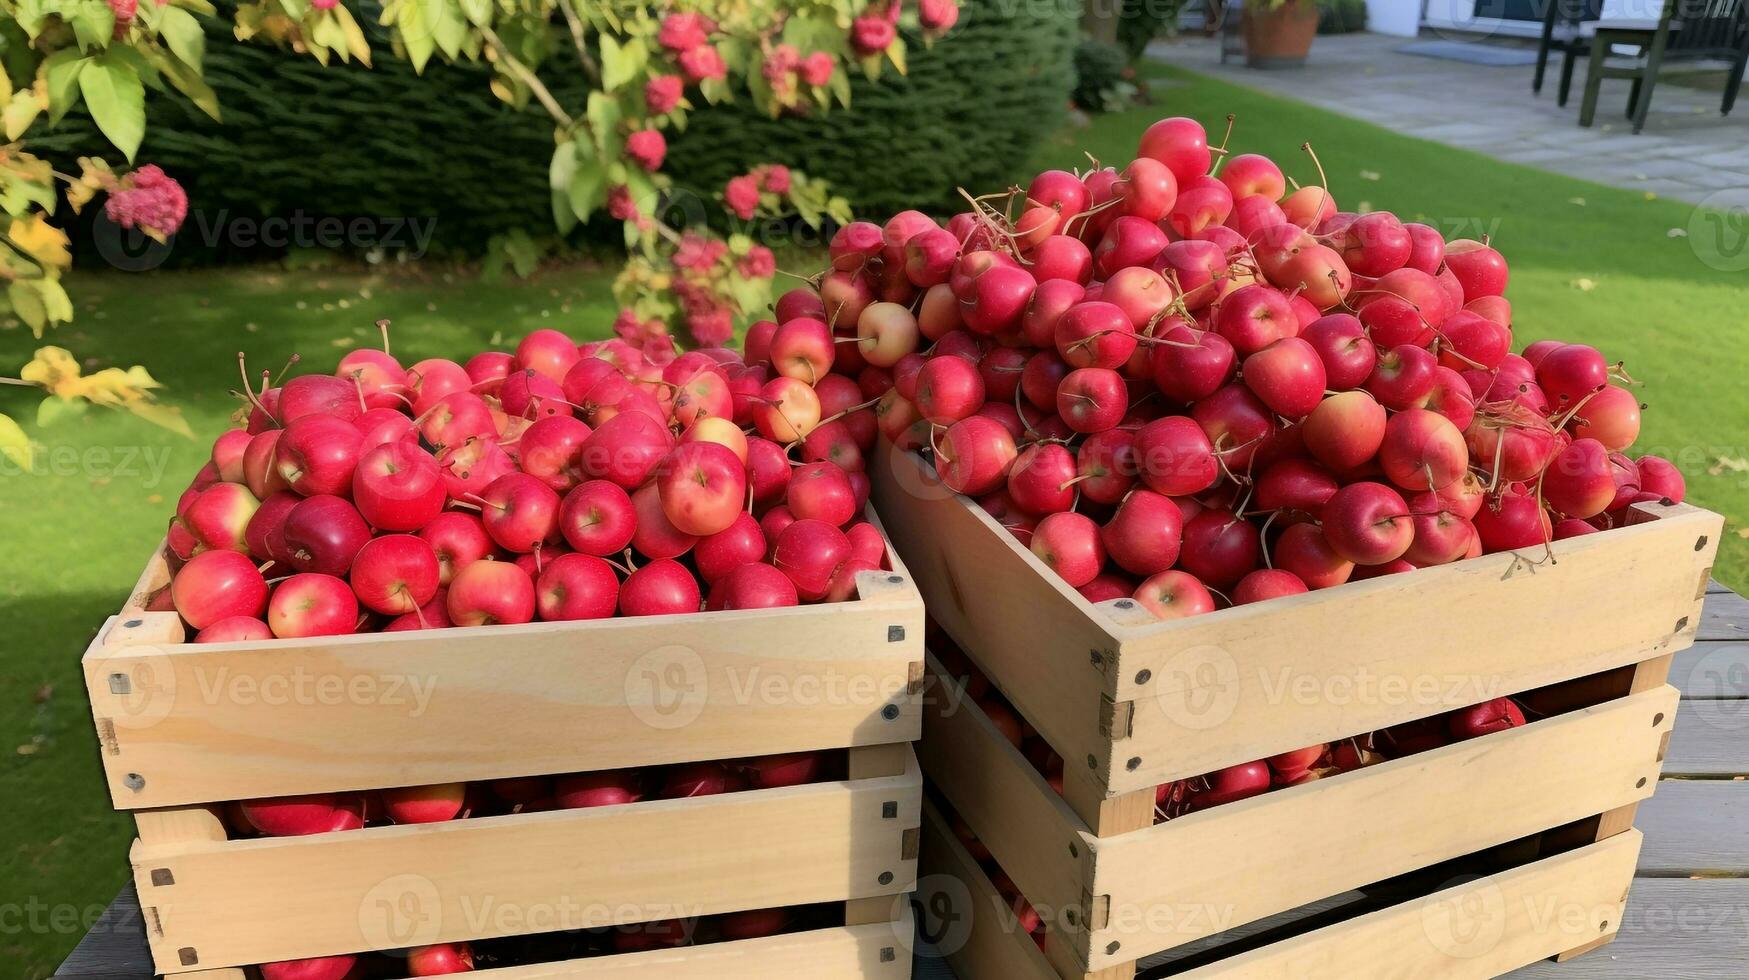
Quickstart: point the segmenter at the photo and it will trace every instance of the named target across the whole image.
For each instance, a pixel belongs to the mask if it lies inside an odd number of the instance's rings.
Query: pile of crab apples
[[[857,572],[881,569],[887,558],[881,534],[862,518],[869,486],[861,461],[876,437],[876,423],[855,382],[831,374],[832,339],[748,360],[724,348],[678,353],[666,341],[638,347],[619,339],[581,345],[557,330],[540,329],[524,337],[513,352],[483,352],[464,362],[428,358],[405,368],[384,349],[351,351],[332,375],[308,374],[250,391],[243,425],[218,437],[212,459],[182,496],[167,536],[173,575],[168,597],[201,643],[470,626],[777,607],[853,598]]]
[[[977,199],[943,227],[916,211],[844,227],[831,242],[831,269],[780,303],[773,338],[832,330],[843,339],[835,367],[875,399],[880,428],[897,446],[927,451],[946,486],[972,497],[1089,601],[1132,596],[1160,618],[1173,618],[1495,552],[1527,549],[1617,525],[1635,501],[1683,499],[1683,477],[1668,460],[1625,456],[1640,431],[1640,405],[1620,368],[1591,346],[1541,340],[1514,354],[1507,259],[1483,241],[1446,241],[1436,229],[1382,212],[1344,213],[1323,186],[1291,187],[1270,158],[1210,147],[1202,125],[1177,117],[1153,124],[1125,167],[1039,173],[1026,188]]]

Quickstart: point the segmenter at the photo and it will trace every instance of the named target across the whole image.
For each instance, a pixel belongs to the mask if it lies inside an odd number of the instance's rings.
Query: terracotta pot
[[[1267,69],[1303,66],[1317,32],[1319,13],[1314,0],[1291,0],[1268,11],[1248,2],[1243,11],[1242,25],[1246,44],[1247,62],[1250,67]]]

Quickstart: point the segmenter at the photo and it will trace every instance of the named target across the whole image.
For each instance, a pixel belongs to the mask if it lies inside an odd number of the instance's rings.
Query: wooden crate
[[[926,721],[923,767],[1029,898],[1059,912],[1047,953],[1062,976],[1129,976],[1137,960],[1220,931],[1189,920],[1215,905],[1233,922],[1252,921],[1356,886],[1587,817],[1598,841],[1631,829],[1636,802],[1651,793],[1675,710],[1675,692],[1663,685],[1671,657],[1693,641],[1723,519],[1689,506],[1639,505],[1636,525],[1555,544],[1553,562],[1539,556],[1495,555],[1172,622],[1156,622],[1131,599],[1088,604],[972,502],[943,490],[922,458],[882,445],[874,471],[876,499],[935,619],[1066,762],[1061,799],[976,711],[953,711],[939,698]],[[1154,826],[1154,790],[1159,784],[1432,716],[1492,698],[1536,692],[1539,711],[1564,714],[1499,738],[1479,739]],[[1183,909],[1172,922],[1124,922],[1161,907]]]
[[[909,958],[894,931],[909,922],[902,897],[914,884],[921,776],[910,746],[921,732],[923,605],[903,563],[859,576],[857,601],[808,607],[230,644],[192,644],[175,612],[161,610],[170,569],[159,550],[123,611],[98,633],[83,662],[112,800],[135,815],[139,833],[131,857],[157,970],[222,980],[243,964],[802,904],[844,903],[846,927],[752,941],[504,970],[505,976],[620,976],[654,963],[657,976],[760,976],[754,952],[769,949],[781,964],[814,949],[835,977],[909,976]],[[847,750],[849,779],[803,786],[597,809],[518,814],[291,838],[228,840],[219,808],[233,800],[642,767],[819,750]],[[483,903],[552,913],[538,925],[528,916],[481,916]],[[633,912],[672,907],[671,917]]]
[[[1362,895],[1345,895],[1273,927],[1235,936],[1228,946],[1214,947],[1167,974],[1177,980],[1390,980],[1407,977],[1437,977],[1463,980],[1493,977],[1591,942],[1619,928],[1642,837],[1634,830],[1551,856],[1532,855],[1521,863],[1481,877],[1456,879],[1446,886],[1394,904],[1369,901]],[[944,954],[961,980],[1057,980],[1060,973],[1019,926],[1014,913],[938,811],[926,803],[919,885],[920,935]]]
[[[1654,792],[1678,702],[1678,691],[1663,684],[1578,709],[1571,704],[1607,689],[1602,679],[1584,679],[1526,695],[1539,709],[1565,712],[1511,729],[1154,824],[1151,807],[1140,829],[1116,835],[1097,835],[933,659],[924,736],[918,752],[932,789],[952,807],[1051,927],[1043,955],[1061,976],[1075,979],[1131,976],[1138,960],[1355,889],[1559,827],[1597,841],[1630,831],[1633,806]],[[1632,876],[1630,859],[1621,889]]]

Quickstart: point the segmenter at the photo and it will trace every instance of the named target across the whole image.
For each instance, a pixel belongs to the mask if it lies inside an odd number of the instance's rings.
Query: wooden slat
[[[1175,819],[1151,830],[1097,841],[1092,894],[1110,898],[1111,926],[1087,936],[1090,967],[1134,959],[1344,891],[1624,806],[1651,795],[1658,776],[1658,753],[1674,718],[1677,692],[1668,686],[1541,722]]]
[[[943,488],[929,465],[914,453],[897,452],[882,438],[870,470],[875,498],[888,523],[892,542],[907,563],[933,618],[942,626],[1063,757],[1079,765],[1091,755],[1102,768],[1110,755],[1110,739],[1098,728],[1108,683],[1102,669],[1115,656],[1115,644],[1091,605],[1026,550],[979,507]]]
[[[940,812],[926,801],[917,897],[922,911],[918,933],[936,953],[947,958],[958,980],[1056,980],[1059,976],[1031,938],[1020,931],[1014,912],[997,892],[974,859],[957,840]]]
[[[1682,880],[1643,878],[1635,880],[1619,939],[1607,948],[1564,964],[1540,963],[1509,974],[1512,980],[1720,980],[1743,977],[1745,963],[1749,963],[1749,929],[1744,910],[1749,908],[1749,879]]]
[[[1588,847],[1456,886],[1417,901],[1408,902],[1176,975],[1183,980],[1371,980],[1392,977],[1488,978],[1554,954],[1619,927],[1640,835],[1632,831]]]
[[[1679,711],[1676,729],[1672,736],[1665,765],[1665,773],[1672,776],[1715,777],[1726,778],[1749,775],[1749,700],[1683,700]]]
[[[1134,697],[1130,737],[1114,746],[1110,781],[1113,792],[1140,788],[1472,704],[1665,655],[1690,645],[1721,517],[1681,505],[1660,510],[1668,516],[1638,525],[1557,544],[1558,562],[1534,568],[1513,555],[1496,555],[1140,628],[1119,628],[1118,698]],[[1611,598],[1627,582],[1632,598]],[[1573,600],[1575,596],[1597,596],[1595,606]]]
[[[1638,825],[1647,837],[1637,873],[1649,876],[1686,877],[1692,874],[1749,876],[1749,781],[1724,781],[1667,779],[1661,782],[1654,797],[1641,803]]]
[[[377,949],[890,895],[910,891],[916,862],[905,850],[906,831],[919,826],[921,773],[913,762],[905,776],[611,807],[383,828],[297,838],[156,845],[137,842],[131,857],[158,970],[172,972]]]
[[[909,907],[901,907],[899,921],[821,930],[729,943],[574,960],[567,962],[492,969],[471,974],[484,980],[644,980],[655,976],[667,980],[769,980],[774,977],[804,977],[821,980],[906,980],[910,977],[914,926]]]
[[[1051,913],[1076,909],[1082,904],[1086,884],[1092,881],[1092,841],[1084,824],[1023,756],[999,732],[984,713],[947,678],[938,662],[929,660],[932,681],[918,755],[926,777],[981,840],[1016,885],[1039,908]]]
[[[1675,655],[1671,671],[1671,683],[1677,686],[1685,698],[1706,698],[1749,699],[1749,638],[1739,642],[1703,641]]]
[[[848,604],[417,633],[379,634],[265,643],[91,648],[84,664],[113,801],[125,809],[332,791],[619,768],[915,740],[921,733],[920,709],[909,692],[914,664],[921,661],[922,603],[902,573],[863,573],[866,598]]]

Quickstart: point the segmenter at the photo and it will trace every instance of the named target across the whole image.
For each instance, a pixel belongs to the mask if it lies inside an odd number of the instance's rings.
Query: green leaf
[[[79,74],[79,86],[86,105],[102,133],[132,162],[143,137],[145,124],[143,84],[134,68],[106,54],[90,60]]]
[[[72,25],[77,43],[84,50],[101,49],[108,45],[114,33],[115,16],[108,4],[88,3],[74,4],[70,16],[63,10],[52,10],[48,11],[62,14]]]
[[[38,287],[42,280],[16,280],[8,286],[7,294],[14,313],[30,327],[36,336],[41,337],[48,320],[42,297]]]
[[[199,72],[203,63],[205,48],[205,35],[199,22],[191,13],[176,7],[167,7],[162,10],[159,27],[160,34],[173,53],[186,65]]]
[[[59,122],[63,117],[78,101],[78,77],[87,60],[75,49],[65,47],[46,58],[42,66],[48,92],[51,125]]]
[[[23,134],[42,111],[41,103],[32,89],[26,88],[16,91],[0,113],[0,117],[7,141],[15,141]]]
[[[617,131],[622,118],[622,108],[616,98],[603,92],[591,92],[588,98],[586,113],[595,144],[602,159],[611,160],[619,158],[623,152],[623,136]]]
[[[492,0],[458,0],[462,12],[469,22],[476,26],[486,26],[491,22],[493,7]]]
[[[557,144],[549,166],[549,182],[550,198],[555,222],[562,234],[567,233],[577,224],[577,216],[569,198],[569,188],[577,167],[576,143],[569,141]]]
[[[13,419],[5,415],[0,415],[0,454],[21,470],[29,473],[33,468],[33,458],[32,445],[29,438]]]
[[[428,15],[419,4],[409,3],[402,8],[402,16],[398,19],[397,28],[408,60],[412,65],[416,73],[421,73],[436,49],[432,28],[427,22]]]
[[[829,87],[832,93],[838,100],[841,106],[847,109],[851,106],[851,83],[847,73],[842,70],[836,70],[829,81]]]
[[[579,221],[586,221],[595,209],[605,204],[607,194],[606,169],[597,161],[589,161],[579,165],[569,184],[568,195],[571,206]]]
[[[906,58],[907,52],[906,43],[903,37],[895,37],[894,41],[887,49],[886,55],[901,75],[907,74]]]
[[[68,399],[52,396],[39,403],[36,420],[38,427],[47,428],[69,419],[83,416],[89,408],[89,402],[77,399]]]
[[[155,52],[153,57],[163,75],[169,79],[170,83],[212,119],[221,121],[221,113],[217,94],[194,69],[162,52]]]
[[[846,34],[830,16],[794,15],[785,22],[783,33],[784,42],[794,46],[804,55],[818,50],[837,55],[842,52]]]
[[[602,68],[602,83],[604,90],[611,92],[629,83],[647,68],[649,51],[643,38],[632,38],[623,45],[610,35],[603,33],[600,37],[600,48]]]

